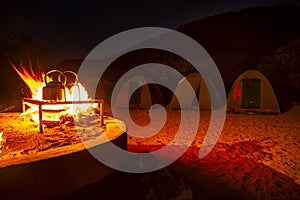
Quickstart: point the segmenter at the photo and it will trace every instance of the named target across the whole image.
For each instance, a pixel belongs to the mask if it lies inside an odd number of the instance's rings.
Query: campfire
[[[50,199],[56,199],[64,196],[95,181],[105,177],[114,172],[114,169],[107,166],[95,158],[90,153],[90,149],[100,151],[109,141],[124,150],[127,150],[127,137],[125,124],[119,120],[110,117],[106,117],[103,123],[103,100],[90,98],[85,88],[78,80],[77,74],[71,71],[63,71],[53,70],[46,72],[34,72],[31,67],[26,69],[24,66],[17,67],[13,67],[28,87],[31,94],[22,99],[23,112],[21,114],[17,113],[1,113],[0,120],[0,175],[1,199],[20,199],[27,197],[34,199],[42,199],[46,197]],[[38,134],[37,126],[39,130],[42,134]]]
[[[66,71],[62,72],[58,70],[51,70],[46,73],[42,71],[35,73],[30,65],[29,71],[22,64],[20,70],[12,64],[13,67],[30,90],[30,97],[22,98],[22,112],[20,116],[24,120],[28,119],[37,123],[39,126],[40,133],[43,133],[43,127],[55,127],[59,126],[61,129],[65,129],[68,125],[72,126],[76,120],[79,120],[89,127],[88,118],[95,119],[93,118],[96,114],[98,121],[93,123],[93,125],[103,125],[103,116],[104,104],[103,100],[95,99],[91,99],[83,85],[78,81],[78,77],[76,73],[72,71]]]

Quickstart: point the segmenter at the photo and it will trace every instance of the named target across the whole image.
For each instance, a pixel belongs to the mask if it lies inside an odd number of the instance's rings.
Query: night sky
[[[32,39],[46,46],[59,48],[53,55],[56,61],[67,59],[83,58],[97,45],[106,38],[123,31],[133,28],[149,26],[154,26],[175,29],[179,26],[198,19],[224,12],[231,11],[235,11],[246,8],[284,3],[295,5],[300,5],[299,1],[269,0],[255,0],[243,1],[237,0],[233,1],[202,1],[191,3],[183,2],[178,4],[173,1],[161,1],[157,2],[153,1],[138,1],[138,3],[133,1],[47,1],[33,2],[25,1],[9,1],[5,3],[1,1],[0,6],[0,20],[1,25],[0,38],[5,39],[10,34],[16,35],[21,34],[30,35]]]

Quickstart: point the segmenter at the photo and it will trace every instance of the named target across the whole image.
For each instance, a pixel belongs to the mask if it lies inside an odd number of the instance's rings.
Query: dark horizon
[[[126,30],[139,27],[154,26],[175,29],[182,25],[204,18],[226,12],[235,11],[253,7],[258,7],[279,4],[287,4],[299,6],[300,2],[294,1],[271,0],[259,1],[254,0],[245,2],[233,1],[227,2],[219,1],[212,3],[208,1],[204,1],[186,4],[187,3],[161,2],[146,2],[148,4],[119,2],[95,2],[91,3],[73,2],[55,2],[53,1],[30,3],[23,1],[8,2],[2,3],[1,10],[1,25],[3,28],[0,34],[0,38],[5,39],[10,35],[29,35],[33,40],[47,47],[59,47],[52,55],[56,63],[64,60],[73,59],[84,58],[94,47],[107,38],[113,35]]]

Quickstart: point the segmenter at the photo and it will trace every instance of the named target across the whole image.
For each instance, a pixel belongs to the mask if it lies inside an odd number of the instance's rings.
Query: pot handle
[[[64,73],[58,70],[52,70],[48,71],[45,75],[45,84],[47,85],[48,84],[47,80],[47,76],[48,78],[49,74],[54,73],[59,73],[58,77],[58,81],[63,83],[63,85],[67,84],[66,83],[66,78],[64,74],[63,74]],[[63,75],[64,81],[64,82],[61,81],[61,76]]]
[[[65,75],[65,74],[69,73],[67,74],[71,74],[74,75],[75,79],[74,85],[78,85],[78,76],[75,72],[71,71],[64,71],[63,74],[65,78],[65,81],[67,79]],[[60,74],[59,76],[61,76]]]

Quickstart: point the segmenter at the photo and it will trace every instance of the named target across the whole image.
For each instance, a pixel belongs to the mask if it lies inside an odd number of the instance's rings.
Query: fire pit
[[[40,100],[36,100],[28,98],[23,98],[22,101],[22,112],[26,114],[26,106],[32,107],[32,105],[36,105],[38,106],[38,110],[39,128],[40,133],[43,133],[43,127],[44,123],[47,124],[56,125],[60,125],[62,129],[63,129],[66,122],[62,122],[61,120],[48,120],[43,118],[43,112],[53,113],[55,115],[62,115],[59,113],[66,112],[66,109],[44,109],[43,106],[46,105],[55,105],[53,106],[60,105],[70,105],[91,104],[95,104],[95,102],[98,106],[98,110],[99,122],[100,126],[103,126],[103,118],[104,106],[104,102],[102,99],[98,100],[77,101],[60,101]]]
[[[43,133],[43,126],[52,127],[60,126],[62,130],[68,125],[74,125],[74,120],[78,119],[81,116],[89,117],[93,116],[97,118],[99,126],[103,126],[104,103],[102,99],[93,99],[89,98],[86,90],[82,84],[78,82],[78,77],[76,73],[72,71],[66,71],[62,72],[58,70],[51,70],[46,73],[42,72],[35,74],[32,69],[26,70],[23,65],[19,71],[14,65],[13,67],[25,83],[30,88],[31,98],[22,98],[22,111],[21,118],[25,119],[28,118],[38,124],[40,133]]]
[[[89,153],[88,149],[96,150],[101,149],[106,145],[108,141],[125,150],[127,149],[127,137],[125,124],[118,120],[108,117],[104,117],[104,124],[105,130],[98,134],[92,136],[88,135],[84,136],[79,139],[76,138],[77,132],[74,127],[70,127],[63,132],[57,128],[46,129],[43,134],[39,134],[38,131],[33,131],[36,129],[35,122],[22,121],[16,113],[4,113],[0,115],[0,133],[3,133],[3,140],[0,144],[3,152],[0,155],[0,183],[1,199],[55,199],[60,198],[69,193],[103,178],[115,171],[100,162]],[[120,129],[120,123],[124,126]],[[81,143],[84,139],[85,143]]]
[[[3,113],[0,117],[0,151],[0,178],[1,197],[5,199],[21,199],[25,197],[33,199],[45,199],[43,198],[55,199],[63,196],[86,185],[90,184],[106,176],[114,171],[113,169],[100,162],[89,153],[89,149],[100,150],[110,142],[125,150],[127,149],[127,142],[126,125],[122,122],[116,119],[109,117],[103,117],[104,107],[104,101],[101,99],[93,99],[89,98],[86,90],[78,81],[77,75],[73,72],[68,71],[64,72],[60,72],[56,70],[37,75],[33,73],[33,70],[26,70],[23,66],[20,71],[13,66],[22,79],[30,89],[31,95],[30,97],[22,99],[22,113],[19,115],[15,113]],[[37,125],[39,129],[40,134],[36,131]],[[52,128],[44,130],[44,126]],[[65,76],[73,76],[73,80],[68,77]],[[56,76],[50,77],[53,72]],[[75,126],[75,122],[79,124]]]

